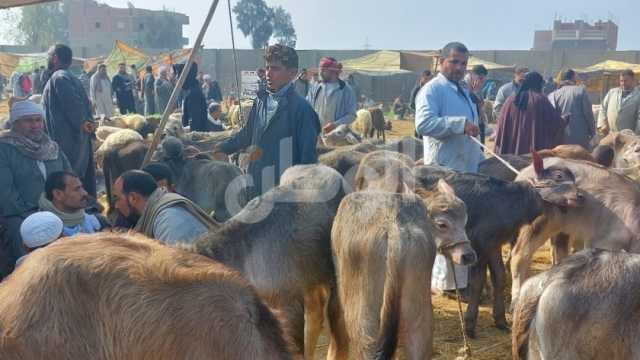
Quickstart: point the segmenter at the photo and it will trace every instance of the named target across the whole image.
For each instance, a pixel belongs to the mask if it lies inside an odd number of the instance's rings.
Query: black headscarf
[[[541,92],[545,82],[541,74],[537,72],[530,72],[526,74],[526,75],[523,83],[518,91],[516,95],[515,103],[516,107],[522,111],[526,110],[529,98],[529,91]]]
[[[199,85],[197,78],[198,68],[197,63],[193,63],[182,87],[183,89],[187,90]],[[180,76],[186,64],[174,64],[173,67],[177,78]]]

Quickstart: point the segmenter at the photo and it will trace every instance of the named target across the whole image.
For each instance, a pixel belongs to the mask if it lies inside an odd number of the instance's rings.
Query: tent
[[[342,61],[343,71],[347,73],[358,73],[370,76],[386,76],[409,73],[411,71],[402,68],[401,52],[395,51],[380,51],[378,52],[361,57]]]
[[[146,62],[149,61],[150,57],[142,51],[127,44],[121,41],[116,41],[115,45],[110,54],[104,60],[104,62],[107,66],[107,71],[110,76],[115,75],[118,71],[118,64],[125,63],[129,66],[132,65],[136,65],[137,69],[141,69]]]
[[[191,49],[180,49],[169,52],[151,56],[136,48],[121,41],[117,41],[110,54],[105,57],[86,59],[84,68],[87,72],[91,72],[99,63],[103,63],[107,65],[107,71],[110,76],[115,75],[118,71],[118,64],[125,62],[129,66],[135,64],[141,76],[144,72],[144,68],[149,65],[153,67],[153,71],[157,75],[158,71],[161,66],[168,66],[180,63],[185,63],[190,55]],[[196,57],[196,63],[199,63],[199,57]]]
[[[38,4],[42,3],[56,1],[60,1],[58,0],[3,0],[1,1],[0,2],[0,9],[4,9],[9,8],[22,6]]]
[[[574,69],[578,76],[579,82],[586,87],[591,99],[595,103],[600,103],[606,94],[610,89],[618,86],[619,80],[619,74],[626,69],[630,69],[636,74],[640,74],[640,64],[628,63],[620,61],[609,60],[604,61],[585,68]],[[557,80],[560,81],[560,72],[557,77]]]

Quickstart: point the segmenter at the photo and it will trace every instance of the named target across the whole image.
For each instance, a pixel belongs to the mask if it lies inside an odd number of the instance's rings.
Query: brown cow
[[[361,191],[370,188],[398,193],[411,192],[415,187],[415,183],[411,170],[414,166],[414,162],[409,156],[396,152],[381,150],[364,155],[354,179],[354,191]]]
[[[514,360],[530,359],[579,360],[596,359],[623,360],[640,358],[640,289],[640,255],[621,252],[612,252],[601,250],[585,250],[566,259],[559,265],[526,281],[521,291],[520,300],[515,308],[512,341],[512,354]]]
[[[254,289],[237,273],[204,257],[164,246],[157,242],[138,236],[110,233],[67,238],[31,253],[13,275],[0,284],[0,359],[219,359],[292,359],[280,325],[274,316],[258,297]]]
[[[348,195],[341,203],[332,231],[332,246],[336,269],[339,305],[338,316],[331,316],[333,336],[329,355],[339,359],[347,359],[350,347],[356,359],[392,359],[398,343],[404,344],[407,359],[427,359],[431,357],[433,328],[430,292],[431,273],[436,251],[441,251],[456,263],[468,265],[474,263],[476,258],[465,232],[466,212],[464,203],[455,196],[451,187],[441,180],[434,192],[425,196],[426,201],[413,194],[398,194],[370,191],[358,192]]]
[[[238,271],[249,280],[268,305],[281,311],[286,319],[299,353],[304,353],[306,358],[312,359],[324,319],[324,310],[328,295],[336,282],[331,254],[330,235],[331,227],[339,205],[344,195],[342,176],[334,170],[322,165],[293,166],[283,174],[281,185],[254,199],[238,214],[223,224],[220,229],[205,236],[195,243],[195,251],[220,262]]]
[[[560,233],[568,235],[574,243],[582,243],[584,247],[626,251],[640,253],[640,185],[627,177],[616,173],[599,165],[583,161],[554,158],[544,159],[545,166],[560,166],[568,168],[575,176],[576,184],[583,194],[583,206],[574,208],[558,209],[546,213],[522,228],[512,252],[511,267],[512,279],[512,302],[516,302],[521,284],[526,280],[534,252],[543,245],[548,238]],[[568,244],[555,243],[557,257],[556,262],[568,254]],[[516,180],[528,182],[533,177],[534,170],[530,167],[523,170]]]

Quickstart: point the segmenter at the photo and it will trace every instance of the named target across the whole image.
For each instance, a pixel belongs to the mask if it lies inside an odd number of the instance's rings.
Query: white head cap
[[[23,242],[26,247],[31,249],[41,247],[50,243],[59,238],[62,233],[63,227],[63,223],[61,219],[51,212],[45,211],[37,212],[27,217],[21,225],[20,232]]]
[[[9,126],[13,126],[16,121],[23,117],[37,115],[44,116],[42,108],[40,105],[30,100],[16,101],[11,107],[10,112]]]

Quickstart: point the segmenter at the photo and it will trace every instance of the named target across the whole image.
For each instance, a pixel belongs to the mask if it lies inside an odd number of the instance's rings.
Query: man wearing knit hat
[[[39,105],[31,101],[25,100],[11,104],[9,124],[11,129],[0,133],[0,214],[6,220],[11,249],[7,249],[11,255],[14,261],[24,254],[19,228],[23,220],[38,209],[38,201],[44,189],[45,180],[49,174],[58,171],[70,171],[71,167],[66,157],[59,148],[57,143],[44,133],[44,127],[42,109]]]
[[[63,228],[63,223],[61,219],[51,212],[45,211],[34,213],[24,220],[20,227],[20,233],[27,253],[18,259],[16,261],[16,267],[23,263],[28,254],[40,248],[42,248],[50,244],[62,236]]]
[[[307,99],[319,116],[323,132],[327,133],[334,129],[339,125],[349,125],[355,120],[357,107],[357,101],[354,91],[346,82],[342,81],[339,77],[342,71],[342,64],[335,59],[330,57],[326,57],[321,59],[319,66],[321,81],[312,88],[307,95]]]

